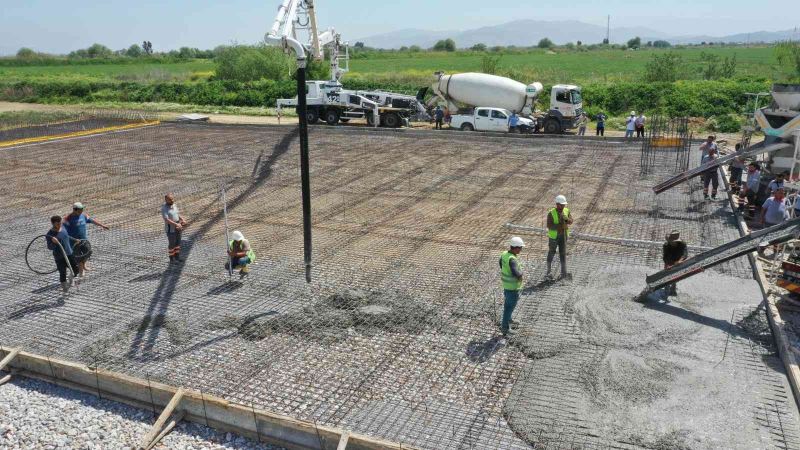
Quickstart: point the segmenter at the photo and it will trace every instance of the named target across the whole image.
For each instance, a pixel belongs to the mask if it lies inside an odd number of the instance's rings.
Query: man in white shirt
[[[644,114],[640,112],[640,115],[636,118],[635,123],[636,137],[644,137],[645,126],[646,118]]]
[[[631,111],[630,115],[626,120],[626,127],[625,138],[631,138],[634,136],[636,116],[634,111]]]
[[[708,136],[707,141],[702,144],[701,144],[700,148],[701,152],[701,156],[705,156],[711,149],[717,150],[717,146],[715,142],[715,136],[711,135],[712,136]]]
[[[161,215],[165,225],[165,230],[168,241],[168,254],[171,262],[184,262],[180,257],[181,246],[180,248],[182,230],[188,223],[181,217],[177,206],[174,199],[174,194],[169,193],[165,195],[165,202],[161,209]]]
[[[774,179],[768,184],[768,191],[770,194],[774,194],[776,190],[784,188],[785,182],[785,173],[778,173]]]

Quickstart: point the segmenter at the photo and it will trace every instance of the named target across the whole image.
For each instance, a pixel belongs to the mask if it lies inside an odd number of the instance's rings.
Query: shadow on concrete
[[[747,338],[750,336],[739,327],[726,320],[716,319],[699,314],[671,304],[661,289],[650,294],[641,302],[645,308],[669,314],[682,319],[691,321],[704,326],[715,328],[733,336]]]
[[[54,283],[32,290],[31,293],[34,294],[41,294],[46,292],[53,291],[60,289],[61,287],[60,283]]]
[[[219,295],[227,293],[231,293],[241,288],[245,284],[241,281],[237,280],[228,281],[220,285],[210,289],[205,295]]]
[[[473,340],[468,344],[465,352],[470,361],[478,363],[483,363],[488,361],[492,356],[505,347],[502,335],[497,335],[486,341]]]
[[[162,327],[151,327],[154,317],[166,315],[168,309],[176,288],[181,279],[186,263],[170,263],[169,269],[164,271],[155,292],[152,297],[146,313],[142,320],[126,354],[127,358],[139,360],[149,360],[153,359],[152,350]],[[272,175],[273,167],[277,160],[288,152],[291,144],[299,135],[299,129],[295,128],[292,132],[283,137],[273,148],[271,153],[265,158],[264,150],[258,157],[252,171],[253,177],[251,184],[234,198],[228,200],[227,211],[232,211],[262,186]],[[189,228],[192,232],[184,237],[181,243],[181,258],[185,260],[190,258],[194,244],[199,241],[219,222],[225,217],[221,207],[218,212],[200,224]],[[212,210],[211,205],[203,210]]]
[[[163,272],[153,272],[155,273],[141,275],[132,279],[128,280],[128,283],[133,283],[149,281],[157,280],[161,278],[164,274]]]
[[[7,320],[19,320],[27,315],[55,308],[65,306],[64,295],[60,295],[56,300],[49,300],[42,302],[38,302],[21,308],[9,314]]]

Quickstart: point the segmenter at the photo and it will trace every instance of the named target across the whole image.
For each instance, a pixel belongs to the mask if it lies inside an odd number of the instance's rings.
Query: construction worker
[[[434,112],[435,125],[435,129],[441,130],[442,128],[443,123],[444,119],[444,112],[441,106],[437,106]]]
[[[775,193],[778,189],[783,189],[785,184],[786,175],[785,171],[777,174],[773,180],[769,182],[768,187],[768,191],[771,195]]]
[[[665,270],[670,268],[685,261],[688,256],[688,251],[686,243],[680,240],[680,233],[677,231],[673,231],[666,236],[666,241],[663,245],[663,256],[664,268]],[[665,286],[665,290],[668,296],[677,296],[677,283],[672,283]]]
[[[718,170],[716,166],[714,168],[704,171],[701,176],[704,186],[703,191],[704,199],[709,200],[709,195],[708,191],[710,185],[712,186],[711,199],[716,200],[719,183]],[[705,165],[712,164],[718,157],[717,148],[711,148],[701,159],[701,165]]]
[[[636,116],[635,111],[631,111],[629,116],[626,120],[626,127],[625,138],[633,138],[635,130],[636,122]]]
[[[567,207],[567,198],[563,195],[558,195],[555,200],[556,206],[548,211],[547,218],[547,225],[549,242],[547,258],[547,269],[546,278],[552,278],[551,269],[553,259],[555,255],[556,250],[558,248],[561,266],[561,278],[568,278],[566,259],[566,244],[569,233],[569,227],[573,222],[570,211]]]
[[[240,270],[240,276],[246,276],[249,272],[249,264],[252,264],[255,260],[256,256],[249,242],[240,231],[237,230],[232,233],[228,251],[230,262],[225,264],[226,270],[230,270],[231,264],[234,270]]]
[[[175,202],[174,193],[169,193],[165,195],[165,203],[161,209],[161,214],[165,224],[165,230],[168,241],[168,254],[171,262],[184,262],[180,257],[181,246],[180,248],[182,229],[187,226],[187,222],[180,216],[179,210]]]
[[[510,326],[516,328],[517,323],[511,319],[514,310],[519,299],[519,293],[523,286],[523,281],[522,266],[518,256],[525,245],[524,241],[519,237],[511,237],[509,244],[509,250],[504,251],[501,255],[499,261],[501,272],[501,278],[504,294],[504,307],[500,330],[504,336],[508,335]]]
[[[83,277],[86,270],[86,264],[92,253],[91,246],[88,241],[87,224],[94,224],[106,230],[111,229],[96,219],[90,217],[84,213],[84,205],[80,202],[73,203],[73,211],[63,218],[63,225],[70,237],[79,240],[74,249],[78,261],[79,269],[79,277]]]
[[[716,137],[711,134],[704,143],[700,145],[701,157],[707,155],[711,149],[717,151],[717,144],[715,143]]]
[[[516,111],[511,111],[511,114],[508,119],[509,133],[515,133],[518,131],[519,121],[519,116],[518,116]]]
[[[760,186],[760,177],[761,179],[760,165],[756,162],[752,162],[748,165],[747,172],[747,178],[745,183],[740,191],[739,196],[740,200],[739,205],[739,210],[744,211],[745,215],[750,216],[755,212],[750,210],[753,209],[757,206],[756,202]],[[747,209],[745,209],[745,204],[743,199],[747,199]]]
[[[67,264],[71,267],[73,274],[78,272],[78,263],[76,259],[73,255],[73,242],[77,242],[77,239],[70,237],[66,230],[62,226],[62,217],[55,215],[50,218],[51,224],[51,229],[46,233],[47,239],[47,248],[52,251],[53,255],[59,274],[59,278],[63,292],[67,292],[71,286],[73,281],[73,277],[67,278]]]

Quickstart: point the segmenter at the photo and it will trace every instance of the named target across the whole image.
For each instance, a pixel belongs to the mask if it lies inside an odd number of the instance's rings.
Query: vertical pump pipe
[[[232,279],[232,275],[233,271],[232,260],[230,253],[231,248],[229,234],[229,226],[228,222],[227,209],[226,192],[225,187],[223,183],[221,183],[221,193],[223,205],[224,222],[225,230],[225,243],[226,253],[228,256],[228,265],[229,281],[233,280]]]

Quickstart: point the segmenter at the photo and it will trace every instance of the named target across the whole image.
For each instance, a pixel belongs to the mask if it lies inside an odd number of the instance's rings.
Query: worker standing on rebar
[[[242,277],[249,273],[249,265],[255,261],[256,256],[248,240],[244,238],[243,234],[240,231],[236,230],[232,232],[231,239],[229,243],[228,253],[230,258],[230,262],[225,264],[226,270],[239,270]]]
[[[179,210],[175,202],[174,193],[169,193],[165,195],[165,203],[161,209],[161,214],[165,224],[165,230],[168,241],[168,254],[171,262],[184,262],[180,257],[181,246],[182,229],[188,224],[180,215]]]
[[[92,254],[91,246],[88,239],[87,224],[94,224],[106,230],[111,229],[96,219],[91,217],[84,213],[84,205],[80,202],[73,203],[73,211],[63,218],[63,226],[66,230],[69,236],[79,241],[75,246],[74,251],[78,254],[77,259],[79,267],[79,277],[83,277],[87,269],[86,265],[88,260]]]
[[[740,200],[739,207],[740,212],[745,210],[745,205],[742,199],[746,199],[748,210],[744,213],[753,215],[754,211],[749,211],[749,209],[756,207],[756,201],[760,187],[760,181],[761,173],[759,164],[755,162],[751,162],[748,167],[747,179],[739,195]]]
[[[547,225],[549,242],[547,258],[547,269],[546,278],[552,278],[551,269],[556,250],[558,248],[561,266],[561,278],[568,278],[566,255],[567,251],[566,244],[569,234],[569,226],[574,223],[568,207],[567,209],[567,198],[563,195],[558,195],[555,200],[556,206],[548,211],[547,218]]]
[[[435,124],[435,129],[441,130],[444,119],[444,112],[441,106],[437,106],[434,112]]]
[[[716,136],[710,135],[704,143],[700,145],[701,154],[701,158],[709,153],[710,150],[717,150],[717,145],[715,142]]]
[[[642,113],[640,112],[639,116],[636,117],[635,123],[636,137],[644,137],[645,131],[646,116]]]
[[[50,218],[51,224],[51,229],[46,233],[47,239],[47,248],[52,251],[53,255],[59,275],[59,280],[63,291],[67,292],[71,286],[73,281],[72,276],[67,280],[67,274],[68,264],[71,268],[73,274],[78,272],[78,263],[76,259],[73,255],[72,243],[78,240],[69,236],[67,232],[62,226],[62,217],[55,215]]]
[[[703,191],[704,199],[709,199],[709,185],[713,186],[711,193],[711,199],[716,200],[719,185],[718,168],[719,167],[715,166],[703,172],[701,176],[704,186]],[[709,165],[714,163],[718,156],[716,148],[711,148],[708,153],[703,156],[701,160],[701,165]]]
[[[499,262],[501,270],[501,278],[504,294],[504,309],[500,327],[503,335],[507,337],[510,327],[516,328],[518,322],[512,321],[512,315],[519,299],[519,293],[523,286],[522,264],[517,257],[525,246],[524,241],[519,237],[511,237],[509,244],[509,250],[504,251],[501,255]]]
[[[731,172],[729,181],[731,185],[731,189],[734,194],[738,194],[741,188],[742,180],[742,176],[746,167],[746,159],[742,156],[736,156],[731,164]],[[742,152],[742,144],[737,142],[735,149],[737,154]]]
[[[636,118],[635,111],[631,111],[629,116],[626,120],[626,127],[625,138],[633,138],[636,124]]]
[[[686,243],[680,240],[680,233],[677,231],[673,231],[666,236],[666,241],[663,245],[663,254],[664,270],[669,269],[675,265],[679,264],[687,259],[688,255],[688,249]],[[672,283],[665,286],[665,290],[668,296],[677,296],[677,283]]]
[[[607,118],[605,114],[601,112],[595,116],[596,124],[596,135],[599,136],[604,136],[605,122]]]

